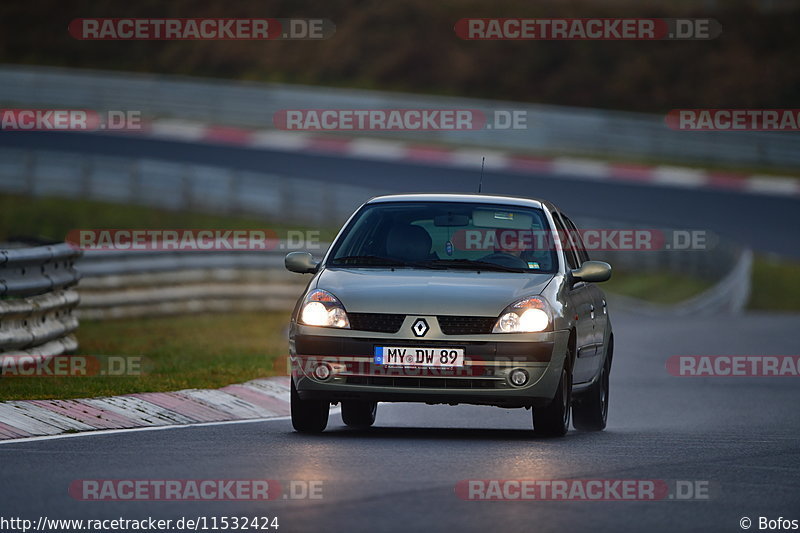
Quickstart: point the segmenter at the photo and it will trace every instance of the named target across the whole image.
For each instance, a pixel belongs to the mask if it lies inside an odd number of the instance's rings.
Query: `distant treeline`
[[[505,0],[422,0],[236,1],[142,0],[137,2],[35,0],[0,3],[0,62],[23,63],[381,89],[656,112],[679,107],[800,107],[800,8],[758,9],[757,3],[732,0],[695,2],[634,0],[603,3],[592,0],[555,1]],[[464,41],[457,37],[452,26],[463,17],[711,17],[722,23],[722,36],[711,41]],[[66,31],[70,20],[81,17],[324,17],[336,23],[336,35],[324,41],[78,41]]]

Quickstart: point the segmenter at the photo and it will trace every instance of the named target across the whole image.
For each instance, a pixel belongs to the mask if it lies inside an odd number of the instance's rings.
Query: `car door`
[[[580,383],[591,379],[593,364],[592,358],[595,354],[595,347],[593,325],[593,311],[589,284],[578,280],[568,291],[568,297],[573,307],[573,318],[576,318],[576,344],[577,352],[573,376],[574,383]],[[568,269],[578,268],[578,257],[575,251],[575,246],[570,242],[570,238],[560,214],[554,214],[554,220],[557,231],[563,236],[562,241],[564,245],[564,254]]]
[[[589,309],[591,314],[592,324],[592,341],[595,347],[595,355],[602,355],[604,352],[604,345],[606,333],[608,326],[608,318],[607,303],[603,292],[595,283],[587,283],[587,291],[590,303]],[[568,217],[562,215],[565,223],[572,236],[572,241],[575,246],[576,254],[580,263],[591,260],[589,256],[578,229]],[[601,357],[594,357],[590,365],[586,365],[590,378],[597,371],[602,363]]]

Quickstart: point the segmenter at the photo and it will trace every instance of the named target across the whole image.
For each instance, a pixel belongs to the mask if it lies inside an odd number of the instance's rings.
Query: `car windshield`
[[[330,267],[453,269],[484,270],[527,273],[555,273],[558,265],[553,245],[549,245],[551,233],[542,209],[506,205],[459,202],[387,202],[367,205],[351,220],[332,250],[327,263]]]

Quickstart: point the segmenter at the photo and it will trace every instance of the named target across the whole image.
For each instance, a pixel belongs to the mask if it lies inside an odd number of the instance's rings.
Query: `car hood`
[[[349,312],[389,313],[427,315],[498,316],[506,306],[523,297],[540,294],[554,274],[534,274],[457,270],[379,269],[336,269],[324,269],[317,278],[316,288],[328,291],[335,295]]]

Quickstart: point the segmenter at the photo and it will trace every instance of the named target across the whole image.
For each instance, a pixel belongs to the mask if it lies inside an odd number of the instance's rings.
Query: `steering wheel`
[[[498,265],[516,268],[527,268],[528,266],[526,261],[517,256],[504,252],[495,252],[479,259],[482,261],[498,264]]]

